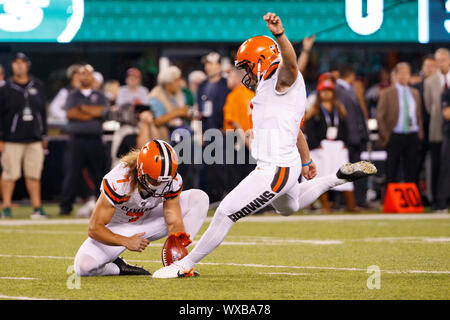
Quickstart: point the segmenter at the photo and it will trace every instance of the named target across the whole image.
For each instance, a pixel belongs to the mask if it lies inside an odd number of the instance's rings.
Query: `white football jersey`
[[[276,165],[280,167],[290,167],[300,163],[301,159],[296,145],[302,119],[304,115],[306,106],[306,93],[304,79],[299,71],[296,80],[288,90],[281,93],[276,91],[276,85],[278,77],[279,67],[274,75],[268,79],[260,81],[257,87],[255,96],[252,100],[253,110],[252,108],[253,139],[251,145],[251,151],[252,155],[256,160]]]
[[[114,214],[110,223],[128,223],[141,224],[147,216],[151,214],[152,209],[163,203],[166,199],[171,199],[179,195],[183,189],[181,176],[177,173],[169,188],[164,182],[156,192],[160,193],[164,192],[164,196],[160,197],[146,196],[140,192],[137,188],[130,193],[130,184],[129,169],[123,161],[118,164],[109,173],[105,175],[102,181],[101,190],[105,195],[108,200],[115,208]]]

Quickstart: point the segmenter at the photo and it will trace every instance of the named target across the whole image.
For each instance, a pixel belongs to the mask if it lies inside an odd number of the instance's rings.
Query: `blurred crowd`
[[[88,216],[94,205],[102,177],[130,150],[141,147],[150,139],[163,139],[175,145],[181,141],[206,149],[212,141],[203,140],[202,133],[209,129],[219,129],[225,137],[236,130],[243,133],[236,137],[235,152],[244,147],[246,164],[201,163],[193,162],[179,166],[185,189],[200,188],[208,193],[212,202],[219,201],[245,177],[252,169],[248,131],[251,127],[250,115],[250,102],[255,94],[240,83],[244,74],[227,64],[219,53],[211,52],[202,58],[203,70],[196,70],[184,75],[181,69],[174,65],[161,69],[157,77],[157,84],[152,88],[143,87],[141,70],[135,66],[126,70],[124,83],[111,79],[107,80],[88,63],[73,64],[65,71],[70,83],[51,98],[45,96],[42,83],[30,74],[31,60],[23,53],[16,53],[11,60],[12,78],[4,80],[4,69],[0,67],[0,134],[2,205],[2,217],[12,217],[11,204],[16,181],[23,175],[33,208],[32,218],[46,218],[41,202],[41,174],[48,142],[47,129],[48,124],[59,124],[67,138],[63,164],[65,170],[59,197],[60,215],[70,215],[82,187],[88,184],[90,192],[82,194],[85,204],[76,215]],[[343,185],[320,197],[320,210],[326,214],[344,207],[351,212],[357,212],[364,208],[369,208],[376,197],[375,183],[381,184],[378,198],[382,200],[385,184],[392,182],[415,182],[422,190],[429,188],[431,209],[435,212],[447,211],[450,191],[450,57],[448,49],[443,48],[424,57],[417,73],[408,62],[398,62],[392,70],[381,69],[377,84],[367,88],[364,79],[358,75],[351,64],[340,65],[319,76],[314,90],[308,93],[306,113],[302,127],[320,176],[336,172],[343,163],[362,160],[378,160],[383,164],[377,181],[364,180]],[[299,70],[303,73],[307,67],[315,37],[304,38],[298,60]],[[106,151],[105,132],[109,133],[110,148]],[[185,129],[189,134],[182,137],[177,134],[177,129]]]

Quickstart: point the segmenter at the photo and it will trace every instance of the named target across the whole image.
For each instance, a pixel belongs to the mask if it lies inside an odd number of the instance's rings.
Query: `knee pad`
[[[193,189],[195,190],[191,190],[192,194],[191,197],[193,197],[195,202],[209,207],[209,197],[206,192],[203,191],[198,189]]]
[[[189,202],[192,203],[200,208],[196,213],[205,217],[206,217],[209,207],[209,197],[204,191],[197,189],[192,189],[194,190],[190,190],[190,197]]]
[[[99,267],[99,266],[96,260],[92,257],[88,255],[84,254],[81,255],[76,257],[75,262],[74,268],[75,272],[78,276],[89,276],[93,274],[91,273]]]

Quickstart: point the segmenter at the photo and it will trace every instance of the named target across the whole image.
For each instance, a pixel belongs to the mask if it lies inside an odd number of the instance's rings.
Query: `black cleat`
[[[119,275],[151,275],[151,273],[143,268],[142,267],[134,266],[127,264],[126,261],[119,257],[117,259],[112,262],[118,266],[120,271]]]
[[[346,164],[341,167],[335,175],[340,179],[344,179],[350,181],[354,181],[377,173],[377,169],[372,163],[365,161],[358,161],[360,162]]]

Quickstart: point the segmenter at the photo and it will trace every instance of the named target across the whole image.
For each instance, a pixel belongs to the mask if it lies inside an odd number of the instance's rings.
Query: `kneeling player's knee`
[[[92,272],[99,267],[99,266],[96,260],[90,256],[88,255],[83,255],[85,254],[78,256],[75,260],[75,264],[74,268],[75,272],[78,276],[88,276],[92,275]]]
[[[191,191],[195,192],[194,193],[194,197],[196,202],[205,207],[209,207],[209,197],[206,192],[203,191],[198,189],[196,189]]]
[[[190,190],[191,192],[190,198],[191,196],[190,202],[194,203],[197,208],[198,206],[198,210],[195,210],[197,214],[202,216],[203,219],[206,218],[207,213],[209,208],[209,197],[204,191],[197,189],[193,189],[195,190]]]

